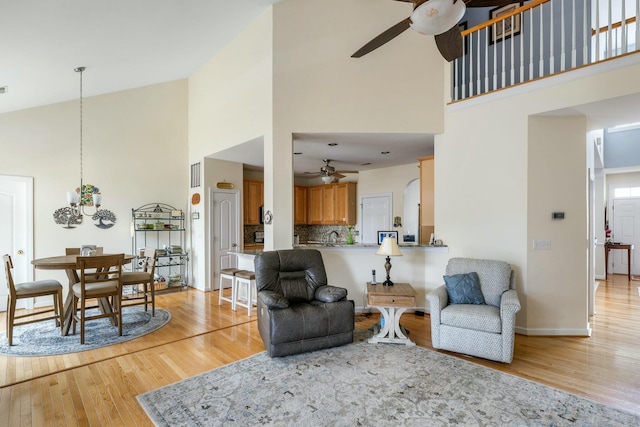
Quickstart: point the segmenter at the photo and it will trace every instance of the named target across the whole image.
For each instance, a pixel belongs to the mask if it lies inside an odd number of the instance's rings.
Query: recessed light
[[[391,153],[388,151],[382,151],[381,154],[386,155]]]
[[[300,155],[304,153],[300,152],[295,152],[292,154],[296,155]]]
[[[0,87],[0,94],[4,94],[7,93],[8,89],[8,86],[2,86],[4,87]]]
[[[339,144],[337,143],[328,143],[328,146],[336,146]]]

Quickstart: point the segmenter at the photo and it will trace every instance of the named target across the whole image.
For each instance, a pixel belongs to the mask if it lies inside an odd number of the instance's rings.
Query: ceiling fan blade
[[[466,0],[465,3],[467,7],[496,7],[503,6],[514,3],[514,0]]]
[[[463,54],[463,39],[459,27],[457,25],[444,33],[434,36],[438,49],[443,57],[450,62],[462,56]]]
[[[352,174],[359,173],[359,171],[355,170],[338,170],[334,172],[336,173],[347,174]]]
[[[380,34],[370,41],[357,51],[350,57],[355,58],[359,58],[376,49],[385,44],[405,31],[410,28],[410,24],[411,22],[409,18],[407,18],[397,24],[396,24]]]
[[[330,175],[330,176],[340,179],[345,177],[345,175],[343,175],[337,172],[333,173],[335,174]]]

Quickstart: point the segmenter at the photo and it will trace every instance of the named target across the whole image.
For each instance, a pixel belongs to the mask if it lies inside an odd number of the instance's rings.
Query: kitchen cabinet
[[[142,270],[144,263],[143,250],[147,247],[152,247],[156,249],[156,262],[154,284],[156,291],[182,289],[188,285],[188,254],[185,249],[185,218],[184,211],[163,203],[151,203],[132,210],[132,220],[134,229],[132,240],[132,250],[137,256],[132,265],[134,271]]]
[[[294,186],[294,225],[300,225],[307,224],[307,187],[301,186]]]
[[[307,188],[307,224],[311,224],[316,225],[323,224],[323,208],[324,186],[314,186]]]
[[[356,184],[351,182],[347,183],[334,184],[334,210],[333,218],[334,224],[347,225],[355,225],[356,221]]]
[[[418,158],[420,170],[420,244],[428,244],[430,239],[431,233],[434,233],[435,228],[434,201],[434,156]]]
[[[333,184],[323,185],[323,209],[322,224],[335,224],[336,220],[335,211],[335,187]]]
[[[245,180],[243,183],[243,201],[244,223],[246,225],[259,225],[261,220],[260,215],[260,210],[264,203],[264,183],[261,181]]]
[[[351,182],[347,183],[329,184],[317,186],[307,187],[307,224],[330,225],[354,225],[356,222],[356,183]]]

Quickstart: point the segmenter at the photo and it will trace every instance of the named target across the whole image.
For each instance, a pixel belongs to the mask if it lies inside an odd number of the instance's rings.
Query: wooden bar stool
[[[234,305],[239,305],[248,309],[248,316],[251,316],[253,304],[257,304],[257,291],[255,283],[255,272],[246,270],[242,270],[235,273],[235,286],[236,290],[234,298]],[[246,295],[246,299],[239,298],[242,292],[240,292],[242,286],[244,289],[244,295]]]
[[[242,270],[235,268],[224,268],[226,269],[221,269],[220,273],[219,296],[219,305],[221,305],[223,300],[232,303],[232,311],[236,309],[235,305],[236,291],[236,279],[235,277],[236,273],[242,271]],[[223,285],[223,280],[231,280],[231,286],[230,284],[231,292],[231,297],[226,297],[223,295],[225,287]]]

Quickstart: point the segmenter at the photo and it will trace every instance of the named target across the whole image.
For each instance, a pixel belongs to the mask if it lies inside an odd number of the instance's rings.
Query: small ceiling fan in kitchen
[[[513,3],[513,0],[394,0],[413,4],[413,10],[410,16],[381,33],[353,54],[352,57],[359,58],[387,43],[410,28],[422,34],[435,36],[435,42],[442,56],[450,62],[463,55],[463,41],[459,26],[459,22],[465,13],[467,7],[489,7],[502,6]]]
[[[305,172],[305,175],[310,177],[314,176],[318,176],[322,177],[323,182],[327,183],[336,182],[341,178],[345,177],[344,173],[358,173],[358,171],[352,170],[337,170],[332,166],[330,165],[331,159],[322,159],[325,165],[321,167],[319,172]]]

